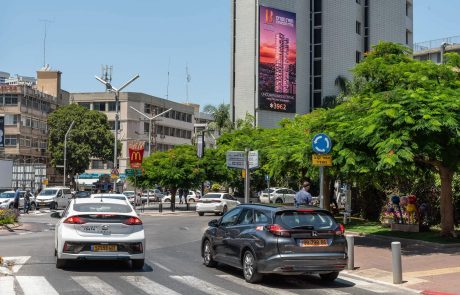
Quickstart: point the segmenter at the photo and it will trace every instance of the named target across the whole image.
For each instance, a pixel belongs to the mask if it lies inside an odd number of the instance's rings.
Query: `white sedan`
[[[208,193],[202,197],[197,202],[196,208],[196,212],[198,212],[199,216],[203,216],[205,212],[206,213],[214,213],[217,215],[221,214],[222,215],[226,213],[229,210],[235,207],[241,203],[238,201],[228,193]]]
[[[84,199],[73,199],[65,210],[59,215],[62,217],[56,225],[54,248],[55,246],[56,264],[56,268],[63,268],[68,260],[131,260],[133,269],[142,269],[144,265],[145,255],[145,239],[143,223],[139,218],[132,206],[125,200],[102,198],[98,199],[92,198],[86,198]]]
[[[259,197],[261,203],[277,203],[282,204],[280,203],[289,204],[294,204],[295,196],[296,192],[294,190],[287,188],[279,188],[273,187],[275,188],[266,189],[261,193],[260,198]]]

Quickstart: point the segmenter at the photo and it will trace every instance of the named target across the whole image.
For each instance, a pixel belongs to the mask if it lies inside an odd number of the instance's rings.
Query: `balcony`
[[[446,43],[450,45],[460,45],[460,36],[454,36],[450,37],[438,39],[427,41],[416,43],[414,43],[414,47],[413,49],[414,53],[416,53],[424,51],[436,50],[440,48],[442,43]]]

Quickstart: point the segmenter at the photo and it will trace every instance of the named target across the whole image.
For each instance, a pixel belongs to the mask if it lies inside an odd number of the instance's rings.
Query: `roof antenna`
[[[189,85],[191,81],[191,75],[189,74],[188,67],[188,63],[186,63],[186,102],[188,105],[189,101]]]
[[[46,46],[47,28],[47,23],[50,23],[54,21],[47,19],[40,19],[39,21],[44,23],[44,30],[43,47],[43,68],[47,67],[46,66]]]
[[[167,79],[166,99],[168,100],[169,98],[169,91],[170,75],[170,60],[171,60],[169,56],[168,63]]]

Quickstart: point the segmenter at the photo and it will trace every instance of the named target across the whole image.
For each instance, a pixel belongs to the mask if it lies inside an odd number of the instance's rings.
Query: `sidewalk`
[[[0,236],[13,235],[18,235],[29,234],[35,232],[39,232],[48,230],[53,226],[51,225],[46,223],[36,222],[21,222],[19,223],[13,224],[5,226],[0,226]]]
[[[355,270],[344,272],[370,279],[392,284],[393,279],[392,272],[391,241],[400,241],[402,250],[403,286],[420,291],[424,294],[460,294],[460,247],[454,245],[446,246],[433,243],[418,243],[410,240],[386,237],[384,238],[373,236],[359,236],[355,235]]]

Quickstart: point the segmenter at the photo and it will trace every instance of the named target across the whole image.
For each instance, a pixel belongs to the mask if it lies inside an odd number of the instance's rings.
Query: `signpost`
[[[226,163],[228,168],[234,168],[243,169],[244,173],[243,176],[245,183],[245,203],[249,203],[250,191],[250,174],[249,170],[254,169],[259,167],[258,156],[258,151],[250,151],[247,147],[244,151],[227,151],[226,158]]]
[[[312,149],[317,154],[312,156],[312,165],[319,166],[320,172],[320,208],[324,209],[324,166],[332,166],[332,156],[327,154],[331,151],[332,146],[332,142],[329,136],[325,134],[321,133],[316,135],[315,135],[312,141]]]

